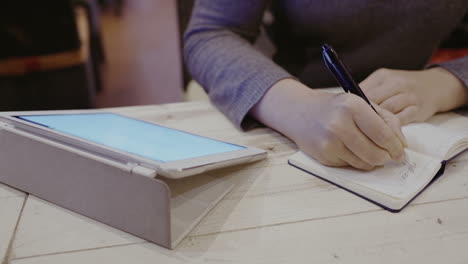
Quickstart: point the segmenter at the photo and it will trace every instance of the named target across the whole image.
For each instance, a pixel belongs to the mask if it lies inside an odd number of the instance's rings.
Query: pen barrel
[[[323,55],[324,60],[327,67],[333,74],[334,77],[337,81],[343,88],[345,91],[350,92],[357,95],[363,97],[354,87],[358,86],[358,85],[351,76],[348,70],[344,64],[340,61],[334,52],[324,52]]]
[[[322,53],[324,61],[327,67],[332,73],[333,76],[346,92],[352,93],[362,98],[375,110],[370,102],[362,91],[359,86],[354,80],[346,67],[338,57],[335,51],[331,47],[327,46]]]
[[[372,109],[378,114],[378,113],[367,98],[364,93],[359,86],[354,80],[346,67],[343,62],[339,59],[337,54],[331,46],[324,44],[322,47],[323,50],[322,54],[325,64],[337,81],[342,87],[346,91],[354,94],[360,97],[371,106]]]

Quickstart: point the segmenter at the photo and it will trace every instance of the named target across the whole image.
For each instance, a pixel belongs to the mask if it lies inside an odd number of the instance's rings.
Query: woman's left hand
[[[451,73],[441,67],[436,67],[425,70],[417,71],[412,71],[394,70],[382,68],[377,70],[367,77],[360,85],[364,92],[370,100],[393,113],[399,118],[402,125],[414,122],[420,122],[424,121],[438,112],[448,111],[464,105],[468,102],[468,90],[460,80]]]

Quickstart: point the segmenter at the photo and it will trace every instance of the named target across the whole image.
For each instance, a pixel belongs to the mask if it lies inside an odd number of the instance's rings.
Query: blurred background
[[[193,83],[184,68],[182,58],[182,34],[189,20],[194,0],[43,0],[39,1],[25,0],[4,0],[0,9],[0,111],[92,108],[97,107],[111,107],[178,102],[186,100],[207,100],[201,88]],[[468,16],[465,21],[434,55],[433,62],[448,60],[468,54]]]
[[[185,0],[178,1],[172,0],[43,0],[39,1],[21,0],[7,0],[2,2],[0,13],[0,89],[3,93],[0,97],[0,111],[87,108],[169,103],[185,100],[185,89],[188,79],[184,79],[181,37],[190,15],[193,1]]]

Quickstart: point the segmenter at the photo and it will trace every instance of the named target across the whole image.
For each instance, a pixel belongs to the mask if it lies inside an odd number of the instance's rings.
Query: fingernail
[[[394,161],[401,162],[405,161],[407,156],[406,157],[406,153],[404,150],[401,155],[396,158],[398,159],[394,159],[396,160]]]
[[[406,138],[403,136],[402,137],[403,141],[403,144],[405,148],[409,146],[408,145]]]

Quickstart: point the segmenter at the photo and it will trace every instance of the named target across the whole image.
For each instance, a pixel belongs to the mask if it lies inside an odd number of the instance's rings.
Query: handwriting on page
[[[401,162],[391,162],[386,164],[371,171],[364,171],[348,167],[344,168],[330,167],[322,165],[317,161],[302,154],[301,162],[307,170],[332,181],[342,186],[348,187],[353,186],[360,186],[370,191],[382,193],[395,197],[405,197],[417,191],[427,184],[432,178],[440,167],[440,161],[430,156],[415,152],[409,149],[405,149],[406,155],[406,159]]]
[[[360,172],[359,175],[355,175],[353,180],[358,182],[363,185],[379,185],[386,189],[392,186],[400,188],[408,184],[408,181],[412,181],[417,175],[418,169],[418,164],[414,159],[414,157],[407,157],[407,159],[401,162],[390,162],[381,167],[377,168],[373,171],[367,172]]]
[[[426,184],[434,175],[435,167],[440,166],[440,162],[436,161],[429,157],[406,149],[407,159],[401,162],[391,162],[386,164],[371,171],[365,172],[359,170],[349,169],[334,169],[334,175],[340,174],[339,178],[349,183],[356,184],[369,189],[390,195],[394,197],[404,197],[416,191]]]
[[[403,181],[406,182],[407,178],[411,175],[415,173],[416,167],[416,163],[412,161],[405,161],[403,165],[404,167],[405,165],[406,169],[400,176]]]

